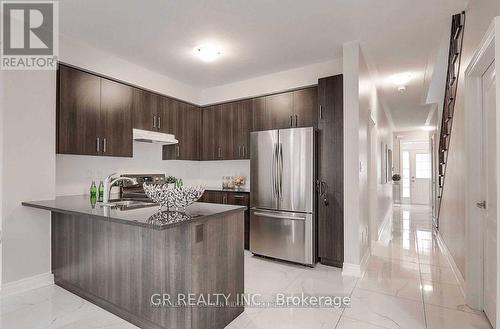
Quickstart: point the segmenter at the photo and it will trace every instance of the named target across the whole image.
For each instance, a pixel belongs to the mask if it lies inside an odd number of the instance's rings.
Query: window
[[[427,153],[419,153],[415,154],[415,178],[418,179],[427,179],[431,178],[431,171],[429,158],[429,154]]]

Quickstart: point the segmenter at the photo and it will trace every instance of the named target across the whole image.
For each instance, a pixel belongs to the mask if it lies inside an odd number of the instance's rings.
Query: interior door
[[[483,241],[484,245],[483,270],[484,310],[493,327],[496,327],[496,319],[497,307],[496,303],[497,295],[497,231],[497,175],[496,168],[497,164],[496,139],[496,95],[495,70],[493,63],[484,75],[482,80],[483,94],[483,153],[481,169],[482,169],[482,184],[485,204],[479,203],[478,206],[485,209]]]
[[[431,168],[430,155],[428,151],[411,151],[410,154],[411,166],[410,164],[411,172],[411,204],[429,204],[430,198],[430,190]]]
[[[278,167],[279,205],[279,209],[284,211],[303,212],[313,213],[314,175],[314,131],[312,127],[306,128],[283,129],[279,130]]]
[[[251,190],[251,206],[256,208],[271,209],[277,209],[278,205],[277,196],[277,157],[278,135],[278,130],[267,130],[269,131],[255,132],[251,132],[251,174],[250,176],[252,189]]]

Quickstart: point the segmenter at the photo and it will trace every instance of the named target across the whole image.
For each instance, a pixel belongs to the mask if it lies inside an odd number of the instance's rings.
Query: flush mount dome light
[[[214,46],[209,46],[208,45],[204,46],[196,47],[195,50],[196,55],[202,60],[206,62],[210,62],[215,60],[216,59],[222,54],[221,50]]]
[[[396,74],[389,77],[388,80],[391,83],[397,86],[404,86],[414,78],[414,74],[409,72],[405,72],[405,73]]]

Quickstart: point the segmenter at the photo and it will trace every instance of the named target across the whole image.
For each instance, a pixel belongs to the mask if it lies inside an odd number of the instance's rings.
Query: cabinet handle
[[[238,149],[238,155],[241,159],[242,155],[242,146],[240,145]]]
[[[107,142],[106,138],[103,138],[103,153],[106,153],[107,147]]]
[[[100,151],[100,139],[98,136],[96,139],[96,150],[98,154]]]
[[[319,118],[322,119],[323,119],[323,107],[321,104],[319,107]]]
[[[218,158],[221,158],[221,147],[218,147]]]
[[[293,117],[294,116],[290,115],[290,127],[293,127]]]
[[[157,128],[156,125],[156,116],[157,115],[153,116],[153,128]]]
[[[233,195],[234,198],[238,198],[242,199],[246,197],[245,195]]]
[[[243,158],[247,157],[246,156],[246,146],[243,146]]]
[[[299,126],[298,125],[298,115],[295,115],[295,127]]]
[[[161,129],[161,118],[162,117],[158,116],[158,129]]]
[[[176,147],[176,156],[179,157],[180,155],[180,149],[178,145]]]

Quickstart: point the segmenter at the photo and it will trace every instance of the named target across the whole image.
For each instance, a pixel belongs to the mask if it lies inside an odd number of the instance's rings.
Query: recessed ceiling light
[[[396,74],[389,77],[388,80],[391,84],[392,83],[397,86],[404,86],[414,78],[414,74],[409,72],[405,72],[405,73]]]
[[[208,45],[203,45],[205,46],[200,46],[195,48],[195,52],[198,57],[202,60],[206,62],[210,62],[215,60],[216,59],[222,54],[221,50],[214,46]]]

